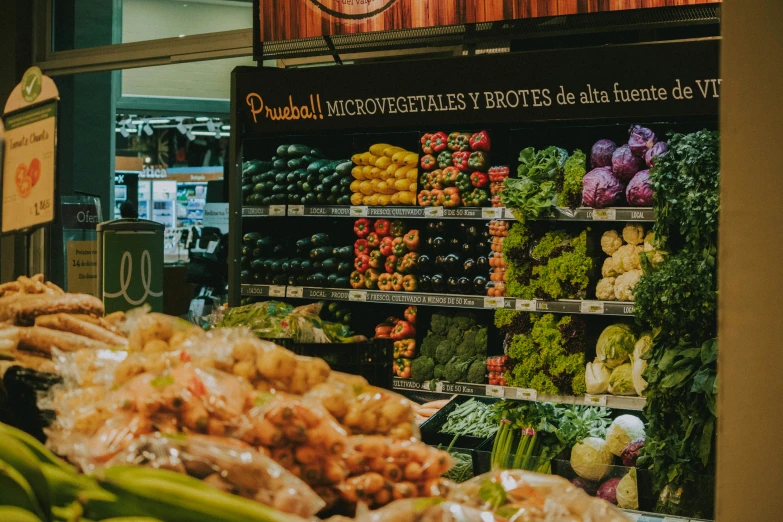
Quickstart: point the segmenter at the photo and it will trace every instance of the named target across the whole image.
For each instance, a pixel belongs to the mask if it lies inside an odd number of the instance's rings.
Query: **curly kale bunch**
[[[529,283],[521,288],[519,297],[530,299],[534,298],[543,299],[584,298],[589,281],[589,273],[593,266],[593,260],[587,256],[587,233],[589,229],[581,232],[577,237],[571,237],[567,232],[560,230],[553,231],[545,234],[531,252],[531,256],[537,263],[532,269]]]
[[[506,379],[509,385],[519,387],[536,389],[539,393],[580,395],[585,393],[585,372],[584,337],[570,335],[584,330],[584,323],[579,319],[568,315],[558,318],[552,314],[529,314],[532,327],[529,333],[516,334],[512,338],[508,350],[508,354],[515,364],[512,370],[507,373]]]

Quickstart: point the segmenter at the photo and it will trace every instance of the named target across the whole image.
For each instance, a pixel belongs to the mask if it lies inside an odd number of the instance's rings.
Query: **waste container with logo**
[[[151,221],[135,219],[121,219],[101,223],[97,225],[98,239],[98,282],[105,308],[106,314],[118,311],[124,311],[148,304],[152,311],[163,312],[164,225]]]

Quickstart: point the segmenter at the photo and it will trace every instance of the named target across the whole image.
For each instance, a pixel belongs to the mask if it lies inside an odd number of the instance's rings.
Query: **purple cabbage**
[[[608,167],[603,167],[592,170],[583,177],[583,203],[587,206],[595,208],[606,208],[619,202],[624,193],[624,185],[612,174],[612,170]]]
[[[657,142],[657,138],[654,132],[648,128],[637,125],[631,127],[629,134],[629,139],[628,144],[633,154],[641,158],[643,158],[648,149],[650,149]]]
[[[635,467],[639,454],[640,449],[644,446],[644,438],[638,438],[630,442],[626,448],[622,451],[621,455],[622,461],[624,466],[631,467]]]
[[[596,496],[613,504],[617,504],[616,492],[617,486],[620,481],[618,477],[609,479],[600,486],[597,492]]]
[[[666,153],[668,149],[666,142],[660,141],[655,143],[652,148],[648,149],[644,156],[646,164],[650,168],[654,166],[654,159],[658,156],[660,156]]]
[[[595,496],[598,486],[595,482],[585,479],[581,477],[577,477],[570,481],[575,486],[582,489],[588,494],[592,496]]]
[[[644,160],[640,157],[634,155],[628,145],[623,145],[615,150],[612,157],[612,171],[615,177],[622,182],[626,183],[631,180],[636,173],[644,168]]]
[[[612,141],[608,139],[601,139],[592,146],[591,153],[591,163],[593,168],[606,167],[611,166],[612,162],[612,155],[618,146]]]
[[[653,205],[653,197],[654,193],[649,178],[649,170],[642,170],[635,175],[628,184],[626,190],[626,199],[629,205],[641,207],[649,207]]]

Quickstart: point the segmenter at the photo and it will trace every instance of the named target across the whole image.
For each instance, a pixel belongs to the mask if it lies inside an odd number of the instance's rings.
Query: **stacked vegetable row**
[[[355,180],[350,183],[350,204],[355,205],[380,206],[393,205],[416,205],[416,184],[418,177],[418,167],[419,155],[399,147],[383,143],[371,145],[368,152],[353,155],[351,161],[357,166],[352,166],[351,174]]]
[[[350,160],[336,160],[324,159],[321,150],[304,145],[295,144],[279,146],[270,161],[251,161],[243,164],[243,200],[246,205],[314,204],[345,205],[350,204],[351,164]]]
[[[601,271],[602,279],[597,282],[595,293],[597,299],[605,300],[634,301],[633,289],[644,274],[641,268],[643,252],[647,262],[654,266],[663,261],[663,253],[657,250],[654,245],[654,235],[651,231],[646,234],[641,224],[628,223],[619,234],[616,230],[610,230],[604,233],[601,238],[601,249],[609,256],[603,262]]]
[[[427,292],[442,292],[483,295],[486,291],[488,271],[489,232],[481,227],[463,222],[456,224],[443,221],[429,221],[427,225],[427,235],[423,253],[418,260],[421,290]]]
[[[587,393],[598,394],[609,393],[615,395],[636,395],[641,396],[647,384],[643,376],[647,363],[644,357],[652,345],[652,336],[651,332],[645,332],[638,336],[635,329],[630,325],[621,323],[608,326],[604,329],[599,337],[596,347],[596,358],[594,362],[587,364],[585,380]]]
[[[502,297],[506,295],[506,272],[507,264],[503,258],[502,249],[502,245],[509,232],[509,221],[494,220],[489,223],[489,232],[492,237],[491,242],[491,251],[489,259],[490,269],[490,280],[487,286],[487,296]]]
[[[420,139],[423,153],[420,164],[422,172],[419,182],[418,205],[423,206],[443,206],[448,208],[462,206],[480,207],[489,205],[489,178],[487,172],[489,165],[490,140],[487,132],[483,130],[475,133],[453,132],[449,134],[442,132],[424,134]]]
[[[413,292],[418,290],[418,280],[417,276],[419,257],[418,251],[420,246],[419,231],[415,229],[407,229],[405,223],[399,220],[390,221],[386,219],[370,220],[366,218],[360,218],[354,224],[354,232],[358,238],[354,244],[354,270],[350,276],[350,286],[356,289],[362,288],[386,291],[402,291]]]
[[[296,241],[294,249],[283,243],[275,243],[272,237],[253,232],[243,235],[242,266],[241,282],[246,283],[303,286],[332,287],[344,288],[349,286],[349,275],[352,269],[350,261],[353,256],[352,248],[348,246],[340,247],[331,246],[330,234],[320,233]]]
[[[405,309],[402,319],[392,316],[389,317],[375,328],[375,338],[390,338],[394,340],[393,351],[394,364],[393,367],[393,374],[402,378],[409,378],[411,375],[411,362],[416,353],[416,332],[417,310],[416,306],[410,306]]]

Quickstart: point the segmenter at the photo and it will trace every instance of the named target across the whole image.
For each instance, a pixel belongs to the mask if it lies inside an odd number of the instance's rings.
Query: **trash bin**
[[[163,312],[164,226],[154,221],[135,219],[120,219],[101,223],[97,225],[98,241],[98,283],[106,313],[125,311],[148,303],[152,311]]]

